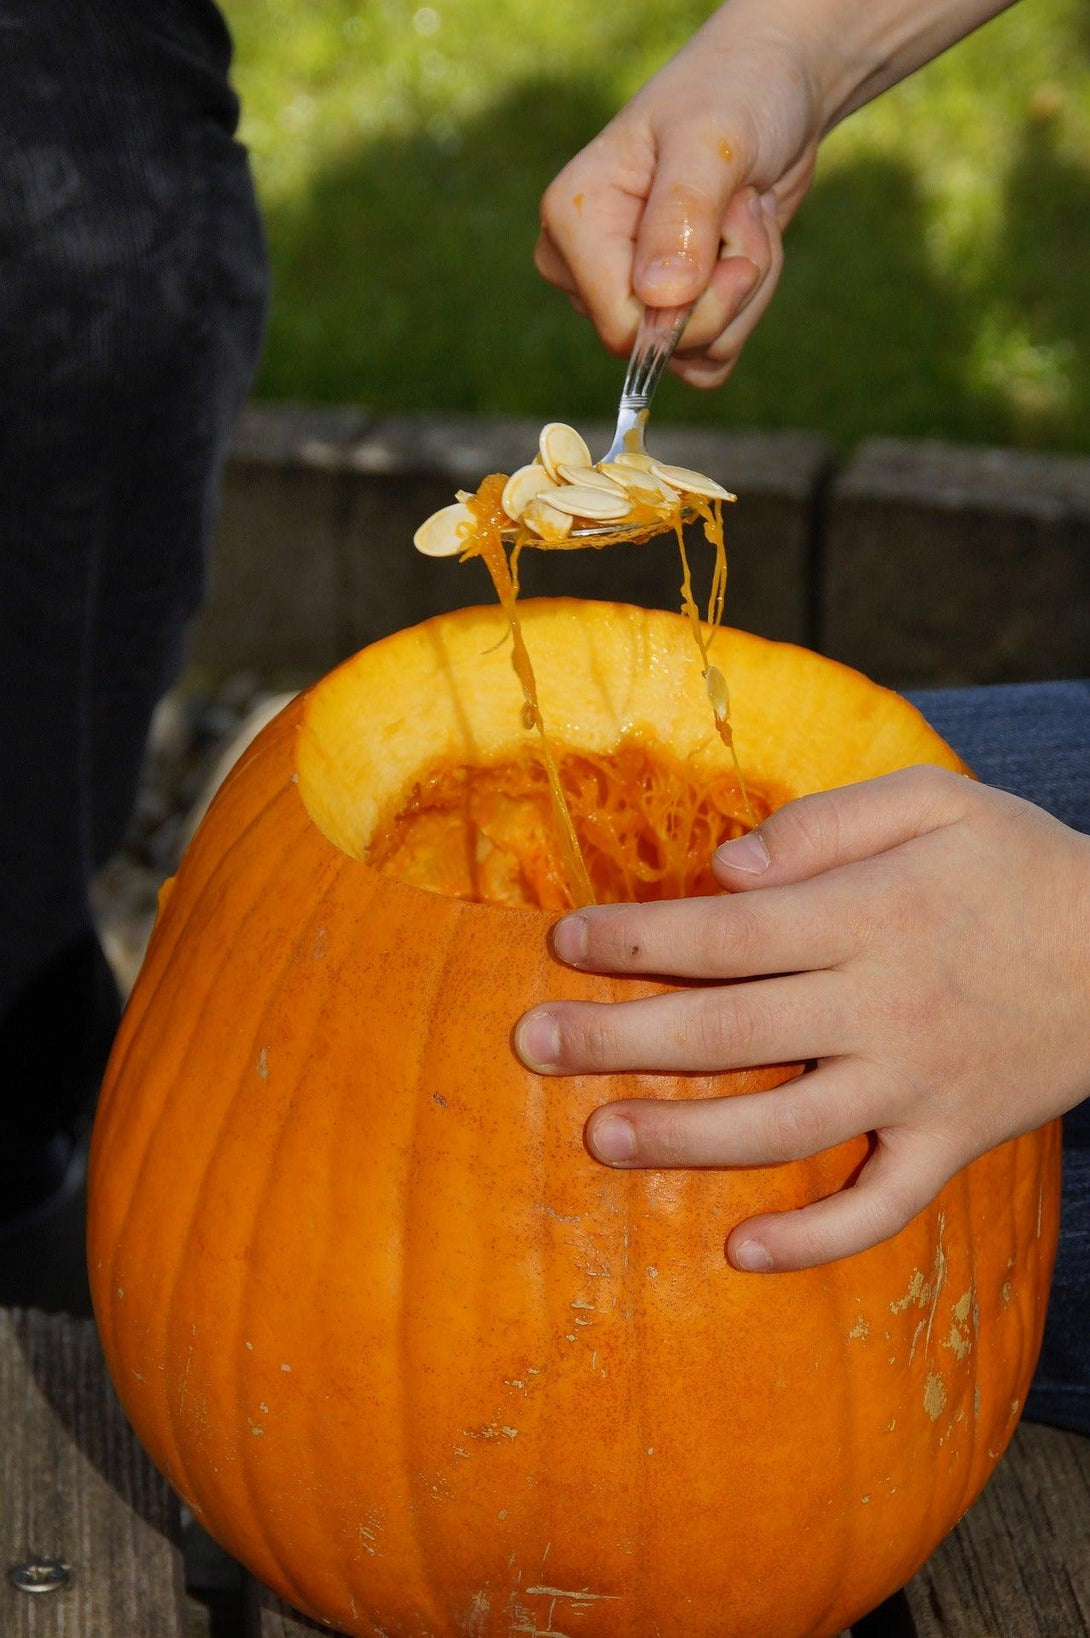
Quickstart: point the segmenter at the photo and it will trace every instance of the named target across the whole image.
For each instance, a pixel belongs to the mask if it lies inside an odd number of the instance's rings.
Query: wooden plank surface
[[[177,1502],[137,1445],[110,1386],[92,1321],[0,1308],[0,1633],[5,1638],[181,1638],[185,1631],[185,1604]],[[10,1575],[12,1566],[38,1556],[63,1560],[72,1570],[67,1587],[46,1595],[16,1591]]]
[[[1022,1425],[987,1490],[910,1585],[840,1638],[1090,1638],[1090,1439],[1029,1423]],[[295,1614],[267,1591],[253,1586],[250,1638],[302,1638],[326,1630]]]
[[[248,1615],[245,1638],[307,1638],[315,1633],[325,1634],[325,1638],[336,1638],[330,1628],[319,1625],[291,1609],[266,1588],[251,1580],[248,1591]]]
[[[918,1638],[1081,1638],[1090,1632],[1090,1439],[1025,1422],[984,1494],[906,1590]]]

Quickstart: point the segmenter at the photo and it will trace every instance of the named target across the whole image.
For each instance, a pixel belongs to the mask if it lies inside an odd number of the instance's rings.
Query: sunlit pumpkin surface
[[[363,651],[289,706],[246,753],[215,800],[169,889],[112,1058],[94,1132],[89,1179],[88,1261],[99,1331],[121,1401],[152,1456],[212,1535],[293,1605],[359,1638],[830,1638],[910,1577],[981,1489],[1014,1431],[1039,1347],[1058,1224],[1059,1126],[1003,1144],[963,1171],[891,1242],[828,1267],[771,1276],[743,1275],[726,1264],[723,1238],[746,1215],[800,1206],[849,1185],[871,1146],[865,1135],[795,1165],[727,1171],[616,1172],[589,1159],[581,1135],[590,1112],[612,1098],[730,1096],[776,1086],[801,1065],[714,1075],[539,1078],[517,1062],[509,1038],[520,1012],[547,997],[613,1000],[654,993],[663,985],[580,973],[554,962],[546,938],[565,888],[536,729],[525,726],[504,613],[492,606],[431,620]],[[559,600],[520,606],[541,703],[597,890],[606,898],[699,890],[712,840],[742,823],[736,769],[714,725],[689,622],[677,614]],[[734,739],[747,783],[763,806],[919,762],[961,765],[909,704],[830,660],[723,628],[713,652],[732,685]]]

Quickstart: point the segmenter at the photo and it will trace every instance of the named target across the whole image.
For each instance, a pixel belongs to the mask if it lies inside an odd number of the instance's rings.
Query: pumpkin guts
[[[523,694],[525,727],[536,730],[562,859],[565,890],[557,903],[552,895],[538,900],[561,908],[595,902],[604,890],[606,900],[649,896],[621,888],[641,880],[635,859],[622,863],[595,886],[587,860],[593,813],[573,811],[576,792],[564,778],[541,712],[533,666],[523,636],[517,608],[519,556],[525,547],[556,550],[633,543],[672,530],[676,533],[682,573],[681,602],[699,656],[715,729],[731,757],[745,819],[750,829],[758,823],[734,745],[726,680],[708,653],[722,619],[727,578],[721,503],[735,498],[703,474],[657,463],[644,454],[624,454],[615,462],[595,467],[579,434],[558,422],[544,427],[537,461],[511,474],[485,477],[475,495],[460,494],[457,503],[431,516],[416,533],[415,544],[427,556],[481,557],[507,619],[512,641],[512,662]],[[674,796],[675,815],[687,788],[690,821],[665,834],[641,829],[642,846],[665,856],[663,878],[690,884],[697,868],[684,850],[695,833],[693,819],[703,800],[683,775]],[[715,555],[706,619],[713,633],[706,639],[695,599],[684,533],[684,522],[699,516]],[[597,773],[610,786],[615,811],[621,796],[620,765]],[[631,790],[632,810],[648,816],[644,786]],[[709,852],[729,834],[725,831],[710,837]]]

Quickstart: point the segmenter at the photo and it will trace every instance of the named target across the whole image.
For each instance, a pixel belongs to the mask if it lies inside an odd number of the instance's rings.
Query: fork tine
[[[637,419],[648,407],[663,372],[674,352],[692,311],[691,305],[681,308],[645,308],[641,320],[629,360],[621,396],[617,428],[606,459],[611,459],[632,442],[634,434],[638,441],[636,448],[643,449],[642,423]]]

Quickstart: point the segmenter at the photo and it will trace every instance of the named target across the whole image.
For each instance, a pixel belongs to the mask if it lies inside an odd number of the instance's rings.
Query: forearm
[[[729,51],[742,41],[775,39],[790,46],[805,72],[813,105],[824,132],[1008,7],[1014,0],[726,0],[706,26],[710,45]]]

